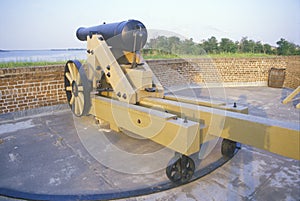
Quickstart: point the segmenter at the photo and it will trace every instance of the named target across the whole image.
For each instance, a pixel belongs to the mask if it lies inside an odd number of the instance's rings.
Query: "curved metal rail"
[[[75,200],[102,200],[119,199],[140,196],[147,195],[164,191],[183,185],[187,184],[199,179],[204,176],[212,172],[218,168],[222,166],[232,158],[228,157],[222,157],[215,161],[216,162],[211,163],[203,168],[196,171],[191,179],[187,182],[182,184],[174,183],[170,181],[160,185],[144,188],[119,192],[106,193],[92,194],[80,194],[60,195],[42,194],[38,194],[20,191],[12,189],[4,188],[0,188],[0,196],[12,198],[16,199],[33,200],[54,200],[58,201]],[[236,150],[234,156],[240,148],[239,145]]]

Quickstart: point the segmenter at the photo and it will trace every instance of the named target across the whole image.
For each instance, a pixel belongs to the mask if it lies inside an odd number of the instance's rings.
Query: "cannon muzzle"
[[[142,22],[135,20],[129,20],[115,23],[106,24],[85,28],[82,27],[77,30],[76,35],[78,39],[82,41],[86,41],[88,36],[90,38],[95,34],[101,34],[104,39],[107,43],[109,45],[114,49],[120,49],[124,51],[128,51],[133,52],[137,51],[143,48],[147,40],[147,32],[146,28]]]

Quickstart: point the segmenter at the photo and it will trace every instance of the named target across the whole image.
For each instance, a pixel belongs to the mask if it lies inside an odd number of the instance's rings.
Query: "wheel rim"
[[[166,173],[168,177],[172,182],[179,183],[185,183],[189,181],[192,177],[194,173],[195,169],[195,165],[193,160],[190,158],[184,155],[179,158],[171,160],[170,163],[166,169]]]
[[[87,90],[87,86],[86,88],[84,81],[85,80],[84,73],[80,73],[81,64],[79,61],[73,60],[75,61],[69,61],[66,63],[65,70],[65,87],[68,103],[71,108],[72,112],[77,116],[81,116],[85,114],[86,112],[87,104],[88,106],[87,101],[85,90]]]

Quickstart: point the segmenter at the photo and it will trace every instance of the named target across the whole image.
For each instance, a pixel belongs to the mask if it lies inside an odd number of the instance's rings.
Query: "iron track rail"
[[[69,195],[49,194],[38,194],[21,191],[13,189],[3,188],[0,187],[0,196],[16,199],[25,200],[38,200],[43,201],[47,200],[60,201],[79,200],[77,201],[86,200],[101,200],[122,199],[131,197],[142,196],[147,195],[164,191],[169,190],[173,188],[188,184],[201,178],[212,172],[223,165],[228,162],[231,158],[226,157],[222,157],[199,170],[196,170],[192,178],[187,182],[182,184],[174,183],[170,181],[167,182],[158,186],[149,187],[145,188],[138,189],[119,192],[106,193],[88,194],[73,194]],[[238,152],[239,146],[236,150],[234,156]]]

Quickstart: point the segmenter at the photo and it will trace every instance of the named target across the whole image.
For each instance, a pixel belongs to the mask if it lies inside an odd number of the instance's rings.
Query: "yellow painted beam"
[[[200,147],[200,135],[199,137],[200,124],[192,121],[185,121],[184,119],[180,118],[173,114],[168,113],[151,108],[147,108],[118,101],[103,97],[97,96],[93,98],[92,97],[93,111],[90,112],[97,117],[96,118],[104,120],[110,123],[111,129],[119,131],[124,129],[141,136],[150,139],[155,142],[167,147],[175,151],[185,155],[190,155],[199,151]]]
[[[300,125],[288,122],[284,122],[258,117],[248,115],[234,112],[200,106],[163,99],[151,98],[145,98],[139,104],[148,107],[159,107],[171,113],[175,113],[179,115],[185,116],[194,121],[199,122],[204,122],[207,127],[208,125],[207,132],[204,134],[202,144],[205,140],[205,138],[209,139],[209,136],[216,137],[220,137],[246,144],[284,156],[300,160]]]
[[[232,105],[226,105],[226,103],[221,101],[211,100],[202,99],[198,98],[189,97],[174,95],[166,95],[165,94],[164,99],[177,101],[179,102],[188,103],[201,106],[205,106],[209,107],[218,108],[224,110],[226,110],[236,112],[247,114],[248,114],[248,108],[244,106],[238,105],[235,107]]]
[[[220,106],[225,105],[225,103],[221,101],[217,101],[202,99],[198,98],[188,97],[177,95],[171,95],[169,94],[164,96],[164,99],[177,101],[186,103],[190,103],[192,104],[205,106],[212,107]]]
[[[293,92],[282,101],[283,104],[286,104],[292,100],[296,95],[300,93],[300,86],[298,86]],[[297,106],[299,105],[295,106],[298,108]]]

